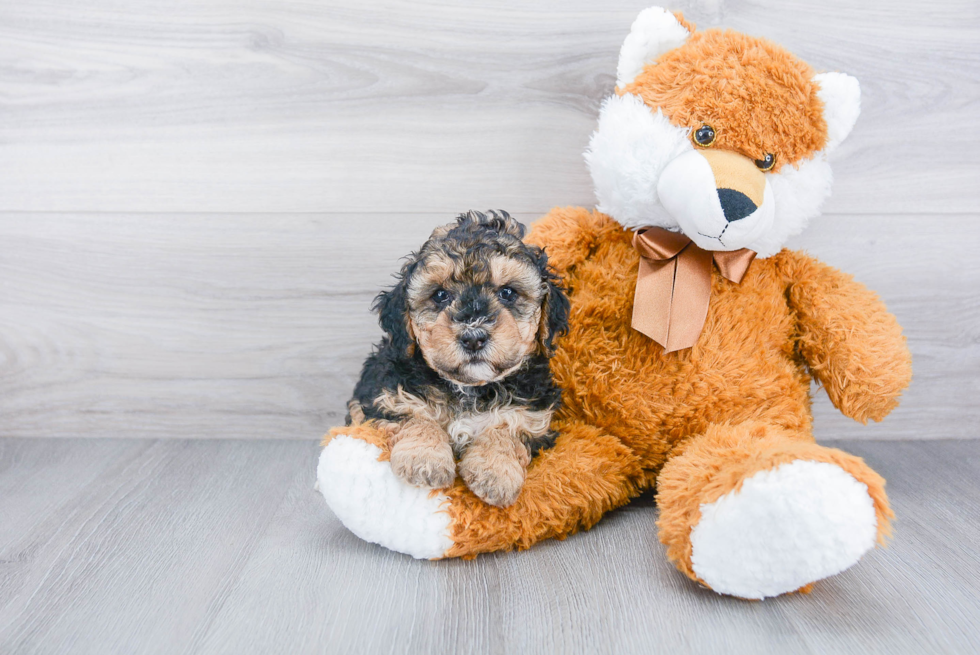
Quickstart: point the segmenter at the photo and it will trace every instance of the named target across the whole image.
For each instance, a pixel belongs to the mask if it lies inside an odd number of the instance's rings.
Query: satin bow
[[[633,237],[633,247],[641,254],[634,301],[632,327],[662,345],[666,353],[692,347],[697,341],[706,319],[710,297],[712,261],[716,264],[723,277],[739,284],[757,253],[747,249],[732,251],[707,251],[699,247],[687,236],[656,227],[640,229]]]

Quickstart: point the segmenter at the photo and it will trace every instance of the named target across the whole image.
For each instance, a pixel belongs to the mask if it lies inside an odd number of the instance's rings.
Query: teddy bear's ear
[[[858,82],[854,77],[838,72],[830,72],[815,75],[813,80],[819,86],[818,95],[824,104],[824,116],[828,130],[828,136],[825,151],[829,153],[837,147],[850,133],[860,113],[860,87]]]
[[[617,70],[617,87],[622,88],[631,83],[642,71],[645,66],[656,61],[659,56],[683,44],[692,32],[673,14],[661,7],[650,7],[641,12],[632,25],[630,33],[626,38],[621,48]]]

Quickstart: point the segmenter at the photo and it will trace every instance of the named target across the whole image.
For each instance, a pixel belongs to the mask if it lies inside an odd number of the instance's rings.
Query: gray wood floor
[[[421,562],[362,542],[345,530],[313,490],[315,442],[261,440],[5,439],[0,440],[0,652],[14,654],[55,653],[409,653],[974,653],[980,651],[980,564],[975,546],[980,540],[980,440],[833,443],[861,456],[885,476],[898,519],[891,547],[872,553],[846,573],[818,584],[813,592],[753,603],[720,597],[689,582],[668,564],[655,534],[656,509],[648,497],[608,516],[594,530],[518,553],[483,556],[474,561]]]

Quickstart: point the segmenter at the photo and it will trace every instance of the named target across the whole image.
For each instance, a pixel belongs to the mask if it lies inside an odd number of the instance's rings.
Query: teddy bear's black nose
[[[728,222],[732,222],[740,220],[752,214],[758,207],[748,196],[741,192],[733,189],[721,188],[717,191],[725,217]]]
[[[489,339],[489,335],[487,331],[481,328],[466,329],[460,337],[460,342],[464,350],[472,354],[478,352],[483,349]]]

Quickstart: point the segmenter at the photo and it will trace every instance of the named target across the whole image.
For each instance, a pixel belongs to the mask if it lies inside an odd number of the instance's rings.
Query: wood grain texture
[[[146,2],[48,0],[28,3],[6,0],[0,3],[0,181],[0,210],[141,212],[451,212],[467,206],[503,206],[512,211],[539,213],[556,204],[590,204],[593,191],[580,155],[595,124],[600,101],[612,91],[618,50],[636,14],[653,0],[516,2],[433,2],[341,0],[319,3],[273,0],[207,0],[175,6]],[[827,210],[839,213],[976,212],[980,198],[980,127],[974,117],[980,112],[980,6],[973,0],[872,2],[856,6],[848,0],[758,2],[709,0],[671,2],[703,28],[720,25],[775,39],[820,70],[846,70],[863,82],[863,117],[836,157],[837,186]]]
[[[980,441],[832,442],[861,456],[889,480],[889,492],[898,516],[895,537],[887,549],[875,551],[847,572],[818,584],[812,593],[750,603],[720,596],[693,584],[670,566],[655,535],[656,509],[648,496],[606,517],[592,531],[516,553],[482,556],[473,561],[420,562],[361,541],[345,530],[312,489],[317,446],[310,442],[244,441],[36,440],[2,439],[0,449],[0,652],[11,653],[336,653],[754,653],[972,653],[978,650],[980,564],[974,549],[980,534]]]
[[[3,440],[3,484],[10,475],[42,474],[47,484],[24,493],[3,496],[4,513],[16,508],[20,496],[48,498],[50,510],[4,520],[3,580],[0,591],[0,651],[7,653],[115,652],[119,653],[170,652],[196,633],[213,610],[214,596],[234,579],[288,489],[288,482],[310,462],[310,448],[265,442],[257,448],[227,448],[215,441],[140,442],[127,440],[40,443],[36,448],[25,442]],[[66,481],[76,488],[70,496],[61,490]],[[84,485],[71,480],[78,475],[86,477]]]
[[[806,595],[745,604],[698,588],[672,569],[655,537],[656,510],[649,496],[605,518],[593,531],[518,554],[486,556],[471,562],[418,562],[360,541],[344,529],[312,491],[317,436],[339,420],[362,361],[379,332],[367,306],[407,252],[456,211],[500,206],[530,221],[554,205],[592,205],[592,188],[581,157],[603,98],[611,92],[618,50],[636,13],[653,0],[502,2],[211,0],[175,4],[0,0],[0,437],[87,437],[83,439],[0,439],[0,652],[5,653],[696,653],[978,653],[980,467],[980,268],[972,254],[980,250],[980,6],[972,0],[847,2],[685,0],[671,3],[704,28],[720,24],[778,41],[821,70],[844,70],[862,80],[863,116],[833,161],[837,182],[825,216],[794,243],[877,289],[904,325],[915,357],[915,379],[900,408],[880,425],[859,426],[841,416],[820,393],[815,405],[817,436],[859,438],[842,444],[884,474],[899,518],[894,543]]]
[[[3,215],[0,221],[0,436],[117,436],[207,438],[314,438],[342,419],[362,362],[381,332],[369,310],[374,294],[388,284],[402,257],[420,244],[432,228],[452,216],[412,215]],[[966,252],[980,250],[980,223],[975,215],[907,217],[849,215],[821,217],[793,245],[848,271],[880,293],[905,327],[914,356],[915,379],[900,408],[881,424],[861,426],[840,415],[820,392],[816,408],[819,438],[922,438],[975,437],[980,417],[980,346],[980,266],[974,258],[947,255],[950,241]]]

